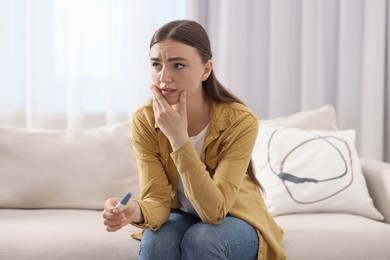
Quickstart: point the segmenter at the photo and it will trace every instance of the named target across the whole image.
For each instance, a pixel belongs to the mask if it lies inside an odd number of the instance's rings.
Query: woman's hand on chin
[[[153,85],[151,88],[153,96],[153,107],[155,120],[158,126],[162,132],[166,135],[170,142],[173,150],[176,150],[186,143],[189,139],[187,130],[188,124],[187,120],[186,97],[186,91],[181,92],[180,95],[179,102],[171,106],[168,103],[160,92],[157,87]]]

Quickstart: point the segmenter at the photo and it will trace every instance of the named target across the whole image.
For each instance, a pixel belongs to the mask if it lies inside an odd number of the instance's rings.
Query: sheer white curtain
[[[150,38],[154,30],[167,21],[189,17],[202,23],[209,32],[213,48],[215,69],[219,79],[239,96],[263,119],[286,115],[303,110],[316,108],[329,103],[335,105],[341,129],[352,128],[357,129],[357,143],[361,156],[390,161],[390,17],[390,4],[388,0],[187,0],[0,0],[0,125],[21,126],[32,128],[57,128],[78,129],[128,120],[134,110],[149,97],[148,48]]]
[[[148,58],[149,42],[153,32],[166,21],[185,18],[188,12],[187,1],[181,0],[134,0],[130,1],[124,0],[0,0],[0,125],[36,128],[80,129],[101,125],[108,125],[121,121],[128,120],[134,110],[149,98],[149,63]]]
[[[382,160],[390,161],[389,143],[389,102],[390,82],[389,63],[389,39],[386,47],[386,34],[389,35],[389,0],[261,0],[231,1],[217,0],[211,1],[203,0],[192,0],[190,17],[199,21],[207,28],[213,45],[216,75],[224,84],[239,96],[262,118],[269,118],[283,116],[303,110],[314,109],[329,103],[335,105],[340,129],[357,128],[357,143],[361,156]]]

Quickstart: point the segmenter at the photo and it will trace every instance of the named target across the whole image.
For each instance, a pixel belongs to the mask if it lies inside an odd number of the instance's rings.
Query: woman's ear
[[[202,81],[203,81],[207,80],[210,74],[211,74],[212,68],[212,61],[210,58],[205,65],[203,74],[202,75]]]

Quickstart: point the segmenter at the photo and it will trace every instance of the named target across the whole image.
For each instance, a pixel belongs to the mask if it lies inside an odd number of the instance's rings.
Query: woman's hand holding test
[[[132,222],[137,223],[142,223],[144,220],[138,203],[133,200],[130,200],[122,211],[119,211],[116,207],[121,198],[109,198],[105,203],[103,212],[104,224],[106,226],[106,230],[110,232],[114,232],[120,229],[124,226]]]

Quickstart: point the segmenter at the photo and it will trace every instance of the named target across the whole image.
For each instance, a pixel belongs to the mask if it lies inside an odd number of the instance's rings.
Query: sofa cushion
[[[384,218],[384,222],[390,224],[390,163],[387,163],[371,159],[365,158],[361,158],[362,168],[363,173],[365,177],[370,194],[374,201],[375,207],[383,214]]]
[[[19,259],[17,260],[32,259],[82,260],[89,259],[138,259],[139,241],[131,238],[130,234],[139,232],[139,228],[129,225],[114,233],[107,232],[103,224],[103,220],[101,211],[89,210],[73,210],[51,209],[40,210],[6,209],[1,209],[0,212],[0,259]]]
[[[138,179],[135,161],[131,144],[128,138],[130,127],[128,121],[108,127],[102,127],[78,131],[58,131],[30,130],[18,128],[0,128],[0,207],[5,208],[69,208],[102,209],[106,199],[110,197],[121,197],[125,192],[130,191],[137,197],[138,191]]]
[[[264,125],[275,126],[296,127],[302,129],[307,129],[330,130],[336,130],[338,129],[335,110],[332,105],[328,104],[321,107],[317,109],[311,110],[303,111],[284,117],[280,117],[272,119],[260,119],[260,129]]]
[[[346,214],[295,214],[275,217],[276,222],[285,230],[283,243],[289,260],[326,260],[330,259],[335,260],[339,260],[352,259],[356,260],[379,259],[389,259],[390,253],[390,247],[387,245],[390,240],[390,225],[359,216]]]
[[[265,201],[269,211],[273,216],[306,212],[339,212],[355,214],[383,221],[383,216],[376,210],[370,197],[362,171],[360,161],[355,146],[355,130],[333,131],[303,130],[295,128],[288,128],[268,126],[263,126],[260,130],[253,153],[254,162],[257,175],[265,190]]]

